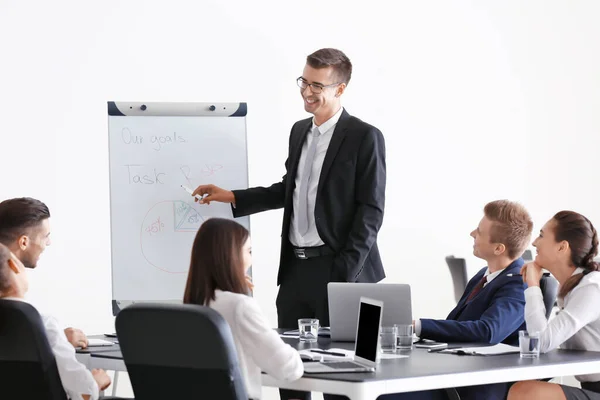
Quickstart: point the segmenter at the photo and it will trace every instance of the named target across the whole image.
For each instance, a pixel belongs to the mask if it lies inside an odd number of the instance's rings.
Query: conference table
[[[374,400],[380,395],[384,394],[506,382],[596,373],[600,373],[600,352],[588,352],[556,350],[541,355],[536,359],[521,359],[518,354],[486,356],[478,356],[446,354],[416,348],[410,351],[397,354],[409,357],[380,360],[374,373],[348,373],[306,374],[299,380],[292,382],[281,381],[263,373],[262,386],[345,395],[352,400]],[[78,354],[78,358],[90,368],[100,368],[116,371],[126,371],[121,352],[116,345],[109,348],[94,349]],[[346,342],[333,342],[327,338],[320,337],[317,343],[301,343],[295,338],[282,338],[297,350],[315,348],[326,349],[337,348],[354,350],[354,343]]]

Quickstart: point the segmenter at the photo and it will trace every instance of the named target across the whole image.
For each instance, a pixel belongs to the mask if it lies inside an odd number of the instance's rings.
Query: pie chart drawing
[[[201,225],[206,219],[193,204],[182,201],[163,201],[157,203],[148,210],[143,220],[140,231],[140,240],[141,252],[145,260],[152,266],[164,272],[174,274],[182,274],[187,273],[189,266],[189,257],[182,257],[182,255],[190,255],[192,246],[196,233]],[[188,260],[182,265],[181,261],[176,260]]]

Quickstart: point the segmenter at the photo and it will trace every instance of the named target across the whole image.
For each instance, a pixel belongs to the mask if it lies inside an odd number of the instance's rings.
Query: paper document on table
[[[117,343],[114,342],[116,341],[109,341],[101,339],[90,338],[89,340],[88,338],[88,347],[93,347],[108,346],[112,346]]]
[[[407,358],[410,356],[405,354],[391,353],[380,353],[378,357],[382,360],[388,359],[392,359]]]
[[[299,353],[304,361],[329,361],[338,360],[353,359],[355,353],[351,350],[335,348],[325,350],[317,349],[307,349],[299,350]],[[408,358],[409,356],[405,354],[391,353],[379,353],[379,359],[389,359]]]
[[[468,347],[448,349],[442,350],[438,352],[440,353],[466,355],[481,355],[485,356],[490,355],[501,355],[506,354],[519,353],[520,351],[518,347],[504,344],[501,343],[493,346],[473,347]]]
[[[342,360],[347,359],[351,359],[354,353],[353,351],[342,349],[330,349],[324,350],[315,348],[313,349],[307,349],[299,350],[298,352],[303,360],[320,361]]]

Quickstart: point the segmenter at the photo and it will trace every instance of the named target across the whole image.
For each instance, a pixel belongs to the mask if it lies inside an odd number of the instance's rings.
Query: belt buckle
[[[296,253],[297,258],[302,259],[307,259],[307,257],[304,249],[294,249],[295,255]]]

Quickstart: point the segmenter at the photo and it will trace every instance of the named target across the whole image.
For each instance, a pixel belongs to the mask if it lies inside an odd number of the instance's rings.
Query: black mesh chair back
[[[526,249],[522,255],[523,260],[527,263],[528,262],[533,261],[533,255],[531,250],[527,249],[527,251]]]
[[[458,304],[465,290],[466,286],[468,282],[466,262],[464,258],[457,258],[452,255],[445,257],[450,272],[453,283],[455,300]]]
[[[45,329],[40,316],[36,309],[28,303],[12,300],[0,300],[0,377],[2,398],[14,400],[26,399],[47,400],[67,400],[60,378],[53,353],[47,339]]]
[[[555,278],[549,275],[544,274],[540,281],[540,287],[543,297],[544,304],[546,309],[546,318],[549,318],[556,301],[558,291],[558,287],[559,283]]]
[[[231,331],[228,325],[219,313],[207,307],[192,305],[147,304],[135,304],[120,311],[116,319],[116,331],[136,400],[195,399],[248,400],[242,375],[238,365],[238,359]]]

